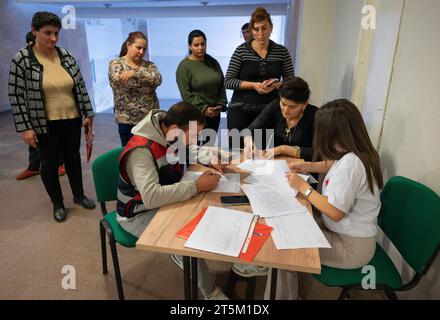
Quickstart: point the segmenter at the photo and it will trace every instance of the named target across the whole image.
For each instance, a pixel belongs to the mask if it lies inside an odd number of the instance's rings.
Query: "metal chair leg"
[[[198,300],[198,267],[197,258],[193,257],[190,257],[191,273],[191,299],[194,300]]]
[[[190,261],[190,257],[186,256],[183,256],[184,276],[184,296],[185,300],[191,300],[191,278]]]
[[[113,238],[114,237],[109,237],[109,241],[112,257],[114,269],[115,277],[117,288],[119,300],[124,300],[124,294],[123,290],[121,277],[118,258],[116,247],[116,244]]]
[[[271,280],[270,295],[270,300],[274,300],[276,299],[276,295],[277,277],[277,273],[278,269],[276,268],[272,268]]]
[[[100,222],[100,232],[101,244],[102,262],[103,274],[107,274],[108,272],[107,263],[107,259],[106,240],[106,232],[104,227]]]

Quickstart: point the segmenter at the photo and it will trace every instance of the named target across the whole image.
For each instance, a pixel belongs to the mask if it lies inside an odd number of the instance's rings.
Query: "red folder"
[[[253,261],[253,260],[269,236],[272,230],[272,227],[263,224],[257,223],[254,229],[253,234],[248,247],[246,253],[240,252],[239,259],[249,262]],[[207,209],[208,208],[203,208],[199,214],[182,228],[176,235],[176,236],[184,239],[188,239],[191,234],[202,218]]]
[[[176,235],[176,236],[184,239],[187,240],[191,234],[202,218],[207,209],[208,208],[203,208],[200,213],[182,228]]]

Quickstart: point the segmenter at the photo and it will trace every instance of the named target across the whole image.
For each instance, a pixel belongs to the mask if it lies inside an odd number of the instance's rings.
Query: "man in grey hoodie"
[[[176,152],[175,145],[180,142],[180,147],[177,151],[185,150],[187,145],[194,160],[209,165],[222,172],[223,167],[219,164],[211,163],[210,154],[197,153],[198,149],[191,146],[196,146],[199,134],[204,126],[204,118],[200,111],[191,105],[182,102],[174,105],[166,112],[162,110],[153,110],[138,124],[132,130],[133,136],[124,149],[119,160],[120,177],[118,186],[117,219],[122,228],[138,238],[154,217],[161,206],[187,200],[199,193],[213,190],[218,184],[220,176],[211,170],[206,171],[195,181],[180,181],[183,173],[183,166],[178,162],[182,155]],[[214,284],[214,277],[209,273],[206,263],[203,259],[198,259],[198,276],[199,287],[205,299],[228,299]]]

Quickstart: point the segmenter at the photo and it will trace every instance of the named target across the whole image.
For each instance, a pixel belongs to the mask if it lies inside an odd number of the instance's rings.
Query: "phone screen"
[[[248,196],[221,196],[220,199],[221,203],[227,205],[238,205],[249,204],[249,199],[246,197]]]

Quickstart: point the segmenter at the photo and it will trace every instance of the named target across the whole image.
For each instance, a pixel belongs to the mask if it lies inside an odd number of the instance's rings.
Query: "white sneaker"
[[[264,276],[268,275],[269,268],[268,267],[264,267],[253,265],[246,264],[234,263],[232,267],[232,270],[238,275],[244,277],[249,277]]]
[[[184,269],[183,262],[183,257],[182,255],[172,254],[171,253],[171,258],[174,263],[181,269],[183,270]]]
[[[220,288],[216,287],[214,289],[209,295],[205,296],[204,295],[204,300],[230,300],[222,291]]]

